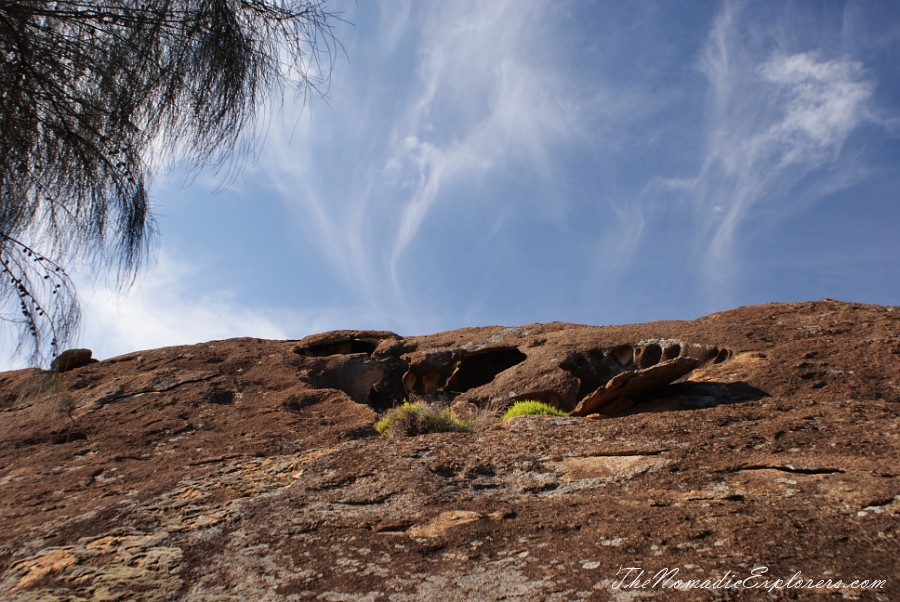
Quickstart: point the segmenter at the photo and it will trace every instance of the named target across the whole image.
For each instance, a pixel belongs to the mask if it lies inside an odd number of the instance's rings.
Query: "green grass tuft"
[[[501,422],[517,416],[528,415],[539,415],[562,416],[567,416],[568,414],[545,403],[537,401],[524,400],[514,403],[504,414],[501,419]]]

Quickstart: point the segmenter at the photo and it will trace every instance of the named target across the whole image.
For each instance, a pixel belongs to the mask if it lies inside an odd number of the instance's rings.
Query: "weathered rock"
[[[82,348],[80,349],[70,349],[63,352],[51,362],[51,370],[60,372],[64,372],[90,364],[99,360],[92,358],[92,350]]]
[[[499,372],[491,381],[461,394],[459,398],[484,406],[494,405],[501,408],[520,400],[534,400],[543,402],[566,411],[573,409],[578,401],[578,393],[581,382],[576,376],[560,367],[559,350],[551,346],[540,346],[531,348],[523,346],[527,356],[525,360],[506,370]]]
[[[632,406],[640,397],[656,390],[684,376],[702,364],[701,360],[693,358],[676,358],[647,368],[619,373],[589,396],[585,397],[571,413],[575,416],[586,416],[594,413],[609,414],[618,413]]]
[[[311,335],[301,340],[294,348],[294,352],[300,355],[310,357],[324,357],[336,355],[346,355],[363,353],[371,356],[382,343],[395,341],[401,338],[394,333],[386,331],[363,331],[343,330]]]
[[[55,374],[33,369],[0,374],[0,600],[33,600],[445,600],[450,595],[467,600],[745,600],[900,599],[900,315],[900,308],[823,301],[746,307],[691,321],[600,327],[556,323],[465,329],[420,337],[352,331],[311,336],[299,343],[245,338],[134,353]],[[375,410],[425,392],[479,418],[521,396],[541,397],[568,409],[607,389],[621,396],[600,402],[607,419],[523,416],[483,430],[386,439],[374,432]],[[647,576],[675,568],[682,579],[748,578],[753,567],[765,567],[771,579],[885,580],[869,589],[693,589],[616,587],[627,567],[641,567]],[[660,384],[678,362],[701,363],[673,384]],[[415,378],[408,390],[402,385],[405,373]]]
[[[402,384],[407,396],[456,398],[482,406],[502,407],[519,400],[539,400],[566,411],[573,411],[581,400],[605,385],[614,376],[624,373],[629,374],[677,359],[677,366],[641,374],[635,390],[644,395],[653,389],[671,382],[659,376],[682,369],[693,362],[723,361],[730,352],[718,348],[671,339],[651,339],[632,344],[621,344],[603,349],[591,345],[592,341],[564,340],[558,339],[552,344],[547,344],[547,338],[530,336],[533,332],[541,332],[544,326],[533,325],[526,329],[506,329],[474,344],[458,345],[448,348],[419,348],[404,354],[400,360],[407,368],[402,377]],[[615,382],[617,388],[624,380],[620,379]]]
[[[437,537],[446,534],[446,532],[456,527],[480,520],[482,516],[476,512],[456,510],[458,511],[447,511],[442,513],[425,524],[412,526],[406,533],[412,537]]]
[[[384,376],[384,367],[378,362],[372,359],[365,354],[338,354],[325,357],[315,357],[305,361],[300,373],[300,379],[316,389],[336,389],[344,392],[355,402],[363,404],[368,403],[373,391],[381,382]]]
[[[409,395],[436,395],[442,391],[450,376],[457,368],[461,360],[463,351],[459,348],[421,351],[404,354],[402,360],[409,366],[402,378],[404,388]]]

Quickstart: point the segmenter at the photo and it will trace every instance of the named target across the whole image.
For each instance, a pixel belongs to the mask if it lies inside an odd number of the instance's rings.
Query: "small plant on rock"
[[[567,416],[568,414],[545,403],[531,400],[517,401],[505,412],[500,420],[505,421],[517,416],[528,415],[539,415],[562,416]]]
[[[375,429],[385,437],[406,436],[415,436],[424,434],[446,432],[457,432],[469,430],[465,424],[455,419],[451,414],[448,406],[440,403],[409,402],[405,401],[402,405],[388,410],[384,415],[375,425]]]

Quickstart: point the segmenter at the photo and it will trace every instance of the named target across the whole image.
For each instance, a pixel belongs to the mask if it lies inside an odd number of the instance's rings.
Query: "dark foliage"
[[[194,166],[221,167],[248,149],[237,147],[241,133],[252,128],[259,106],[281,95],[289,84],[301,94],[320,89],[330,72],[334,43],[324,2],[301,0],[0,0],[0,317],[20,330],[19,352],[28,350],[32,363],[55,353],[75,336],[79,319],[76,292],[65,266],[96,267],[115,274],[120,287],[130,284],[147,256],[154,229],[147,189],[151,169],[178,160]]]

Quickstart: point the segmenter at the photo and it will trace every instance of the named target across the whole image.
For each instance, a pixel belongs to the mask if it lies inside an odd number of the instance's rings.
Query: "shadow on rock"
[[[694,410],[755,401],[770,396],[764,391],[743,382],[726,383],[718,382],[682,382],[664,386],[647,395],[620,399],[615,407],[605,408],[602,417],[616,417],[651,412]]]

